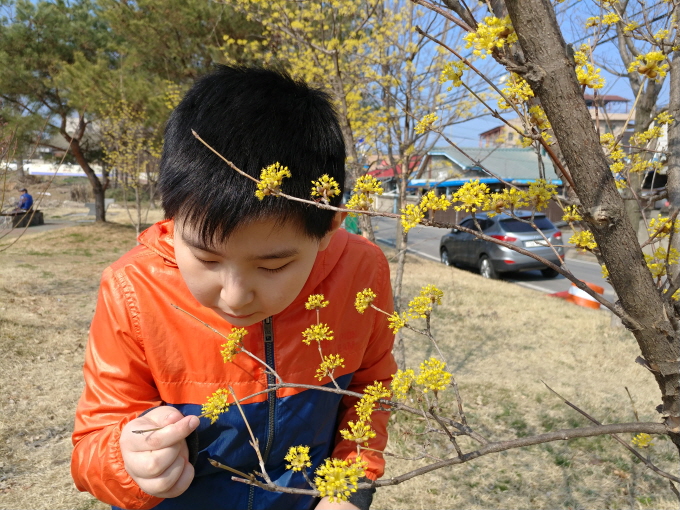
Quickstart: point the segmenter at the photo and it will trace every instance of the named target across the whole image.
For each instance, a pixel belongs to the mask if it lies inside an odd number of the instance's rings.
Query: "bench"
[[[38,210],[30,210],[26,212],[13,212],[1,214],[3,226],[5,223],[8,227],[11,222],[11,228],[22,228],[28,226],[33,226],[44,225],[44,217],[42,211]]]
[[[88,215],[96,215],[96,204],[94,203],[85,203],[85,207],[86,206],[89,208]],[[110,205],[114,203],[115,203],[115,199],[111,198],[105,198],[104,203],[105,201],[105,210],[107,210]]]

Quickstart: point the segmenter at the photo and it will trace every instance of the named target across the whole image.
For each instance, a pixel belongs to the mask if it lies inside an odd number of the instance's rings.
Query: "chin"
[[[231,325],[239,327],[247,327],[257,323],[267,317],[262,314],[257,312],[246,316],[240,317],[236,317],[232,315],[226,313],[221,310],[213,309],[213,311],[223,319],[230,323]]]

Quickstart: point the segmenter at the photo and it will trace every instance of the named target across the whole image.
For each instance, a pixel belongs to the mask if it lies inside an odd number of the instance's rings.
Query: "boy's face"
[[[320,240],[306,236],[293,223],[278,224],[272,219],[253,222],[234,231],[224,244],[211,248],[204,246],[199,237],[190,227],[182,227],[180,222],[175,222],[174,240],[176,261],[182,276],[189,290],[199,303],[211,309],[234,326],[246,327],[282,311],[298,296],[312,269],[318,252],[325,249],[342,221],[344,214],[338,213],[328,234]]]

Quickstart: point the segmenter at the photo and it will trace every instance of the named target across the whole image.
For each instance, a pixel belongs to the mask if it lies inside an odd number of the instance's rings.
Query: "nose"
[[[220,293],[220,297],[223,307],[230,309],[225,311],[229,313],[233,313],[237,315],[241,311],[248,312],[247,307],[254,301],[255,295],[254,289],[249,284],[249,280],[233,272],[229,272],[223,276],[222,289]]]

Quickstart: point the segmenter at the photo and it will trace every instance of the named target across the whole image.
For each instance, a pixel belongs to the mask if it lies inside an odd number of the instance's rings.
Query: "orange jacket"
[[[198,453],[194,483],[181,497],[163,500],[144,493],[125,471],[118,440],[125,424],[153,406],[172,405],[184,413],[200,414],[200,407],[215,390],[232,386],[240,399],[268,388],[267,375],[262,366],[243,353],[225,365],[218,351],[225,340],[170,304],[177,305],[227,335],[232,326],[193,299],[182,279],[174,259],[172,220],[155,224],[139,236],[140,244],[103,272],[96,311],[91,327],[84,368],[85,388],[78,405],[73,438],[74,449],[71,470],[77,487],[112,505],[133,509],[157,508],[242,508],[309,508],[314,500],[264,491],[231,481],[229,472],[214,469],[206,460],[212,458],[244,472],[259,470],[242,418],[234,410],[223,414],[214,426],[203,418],[198,430]],[[324,354],[341,354],[345,367],[336,369],[335,378],[342,387],[358,392],[376,380],[388,385],[396,366],[391,353],[393,338],[385,316],[371,309],[360,315],[353,306],[356,293],[368,287],[377,293],[376,306],[388,312],[393,311],[388,265],[381,251],[364,239],[341,230],[335,234],[328,248],[318,254],[314,267],[299,296],[268,325],[266,321],[249,327],[243,346],[262,360],[268,360],[286,383],[332,386],[327,377],[320,383],[314,376],[320,361],[317,345],[303,345],[301,332],[316,321],[316,312],[306,310],[304,304],[310,294],[323,294],[331,305],[321,310],[321,320],[334,331],[334,341],[323,343]],[[320,391],[281,387],[275,394],[262,394],[247,400],[243,407],[266,455],[268,473],[282,485],[308,488],[301,476],[285,469],[284,457],[289,447],[303,444],[311,446],[313,469],[326,457],[349,458],[355,455],[356,443],[342,440],[338,431],[355,418],[354,399]],[[386,443],[387,412],[375,412],[372,424],[378,435],[369,446],[381,451]],[[367,477],[375,479],[383,474],[384,461],[379,453],[367,451],[361,455],[369,462]]]

